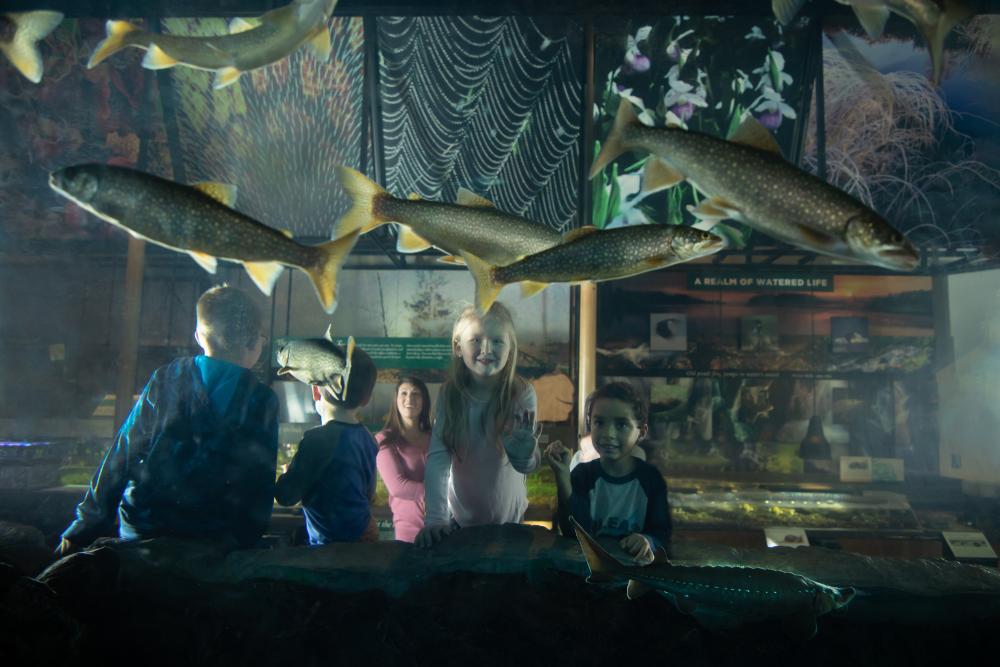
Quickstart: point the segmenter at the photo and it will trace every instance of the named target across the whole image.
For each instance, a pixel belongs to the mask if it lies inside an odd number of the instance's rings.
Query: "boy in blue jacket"
[[[96,538],[112,534],[117,516],[119,538],[130,540],[164,536],[219,540],[231,545],[247,547],[257,543],[270,521],[278,442],[278,403],[276,395],[249,371],[259,358],[263,343],[260,311],[250,297],[239,289],[223,285],[208,290],[198,299],[196,339],[205,354],[180,358],[154,372],[96,472],[86,496],[76,509],[76,520],[64,531],[57,555],[65,555],[89,544]]]
[[[336,542],[373,541],[378,540],[378,531],[372,519],[370,504],[375,497],[377,444],[369,431],[358,419],[358,410],[369,402],[377,377],[377,369],[369,356],[359,348],[354,349],[347,394],[339,397],[328,387],[312,386],[313,397],[322,425],[306,432],[286,472],[278,479],[274,495],[279,504],[289,506],[301,501],[310,545],[320,545]]]

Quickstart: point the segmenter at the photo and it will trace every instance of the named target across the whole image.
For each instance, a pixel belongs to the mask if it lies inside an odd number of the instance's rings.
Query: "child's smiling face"
[[[645,434],[646,428],[638,423],[631,405],[627,402],[612,398],[599,398],[593,404],[590,415],[591,433],[593,444],[602,461],[615,463],[628,460],[640,438]]]
[[[486,319],[473,319],[463,331],[456,346],[456,352],[476,380],[485,380],[497,375],[505,366],[510,354],[510,338],[503,324],[495,319],[487,317]]]

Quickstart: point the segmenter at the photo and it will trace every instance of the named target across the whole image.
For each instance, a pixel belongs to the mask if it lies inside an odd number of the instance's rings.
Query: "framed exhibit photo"
[[[868,319],[864,317],[830,317],[831,327],[832,352],[840,354],[845,353],[862,353],[868,350],[870,343],[868,325]]]

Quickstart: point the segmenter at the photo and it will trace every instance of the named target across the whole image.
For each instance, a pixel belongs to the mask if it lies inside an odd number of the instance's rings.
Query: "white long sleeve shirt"
[[[481,417],[489,399],[479,400],[467,397],[467,441],[458,446],[458,456],[452,456],[442,438],[444,400],[438,400],[437,416],[432,433],[425,473],[426,514],[425,525],[445,524],[453,517],[460,527],[521,522],[528,505],[525,475],[534,471],[540,464],[541,456],[535,439],[504,438],[504,451],[499,451],[493,441],[481,428]],[[536,413],[537,399],[533,386],[528,382],[525,389],[515,401],[514,414],[522,414],[525,410]],[[494,427],[487,423],[488,433]]]

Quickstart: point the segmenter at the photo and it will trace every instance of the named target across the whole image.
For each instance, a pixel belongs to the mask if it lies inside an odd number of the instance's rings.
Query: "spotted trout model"
[[[606,551],[571,517],[571,522],[591,572],[588,582],[597,583],[628,579],[627,596],[632,599],[653,590],[671,600],[681,612],[692,615],[703,625],[711,629],[730,629],[746,623],[767,620],[781,620],[786,632],[795,639],[809,639],[816,635],[816,617],[847,605],[856,594],[852,588],[837,589],[795,574],[762,568],[726,566],[680,566],[661,560],[647,566],[628,566],[620,563]]]
[[[304,44],[321,61],[328,60],[331,50],[330,35],[326,25],[338,0],[295,0],[290,4],[271,11],[256,19],[233,19],[230,24],[230,34],[210,37],[179,36],[147,32],[126,21],[108,21],[106,25],[107,37],[98,45],[88,61],[88,68],[93,68],[110,56],[128,46],[147,50],[142,63],[145,68],[154,70],[170,68],[179,65],[216,72],[213,88],[220,89],[235,83],[242,73],[280,61]]]
[[[725,247],[725,241],[714,234],[690,227],[650,224],[599,231],[592,227],[581,228],[565,242],[505,266],[493,266],[464,251],[463,255],[476,283],[476,305],[480,312],[486,312],[495,300],[504,285],[521,281],[523,296],[535,294],[552,283],[573,283],[614,280],[658,269],[715,253]]]
[[[59,25],[63,18],[63,13],[52,11],[33,11],[29,12],[0,14],[0,50],[26,79],[34,83],[40,83],[43,73],[43,64],[37,43],[46,37]]]
[[[816,252],[899,271],[912,271],[918,267],[919,257],[914,247],[881,216],[839,189],[785,161],[771,133],[750,115],[728,140],[675,127],[655,128],[643,125],[636,116],[630,103],[623,98],[610,133],[589,174],[592,178],[621,153],[632,150],[654,154],[645,166],[643,190],[651,191],[672,187],[686,179],[708,198],[688,209],[707,226],[728,218],[744,223],[774,238]]]
[[[187,253],[209,272],[215,273],[218,258],[241,263],[253,281],[268,296],[284,265],[298,268],[308,275],[326,312],[332,313],[336,305],[336,282],[339,269],[358,238],[358,233],[315,246],[302,245],[293,240],[290,233],[273,229],[231,208],[235,196],[234,187],[216,183],[203,183],[190,187],[128,168],[85,163],[51,172],[49,182],[52,189],[97,216],[127,231],[134,236],[177,251]]]
[[[400,252],[418,252],[434,246],[447,254],[443,261],[461,264],[461,252],[468,252],[492,264],[503,265],[554,246],[563,240],[560,234],[546,226],[496,209],[491,202],[466,190],[459,190],[458,204],[396,198],[361,173],[346,167],[338,167],[336,171],[341,184],[353,201],[353,206],[338,223],[337,236],[358,229],[364,233],[391,222],[400,224],[397,246]]]
[[[289,375],[306,384],[330,387],[338,396],[346,396],[350,374],[353,355],[356,345],[354,337],[350,336],[345,350],[332,343],[332,330],[328,329],[323,338],[296,339],[281,343],[276,356],[279,366],[278,375]]]

